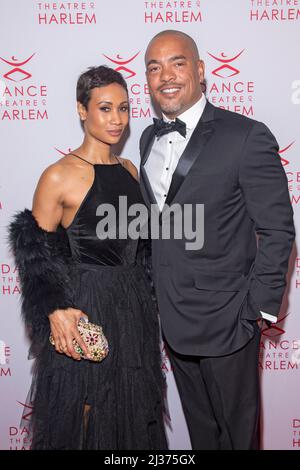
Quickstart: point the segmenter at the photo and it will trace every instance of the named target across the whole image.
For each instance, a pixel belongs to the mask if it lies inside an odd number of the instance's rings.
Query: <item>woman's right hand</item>
[[[88,319],[88,316],[79,309],[69,308],[61,310],[59,308],[49,315],[51,331],[55,344],[55,348],[57,352],[62,353],[76,360],[80,360],[81,358],[79,354],[74,351],[73,339],[75,339],[87,357],[90,358],[90,356],[87,347],[79,333],[77,325],[80,318],[84,318]]]

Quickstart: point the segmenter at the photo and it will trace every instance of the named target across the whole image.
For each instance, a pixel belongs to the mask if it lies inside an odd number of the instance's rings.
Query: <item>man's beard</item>
[[[180,103],[171,103],[169,104],[165,104],[161,105],[161,111],[166,115],[171,114],[175,114],[179,113],[182,107],[182,104]]]

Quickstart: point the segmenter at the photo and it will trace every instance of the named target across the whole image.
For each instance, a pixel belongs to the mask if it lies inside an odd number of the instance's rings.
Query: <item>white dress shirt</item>
[[[162,210],[171,184],[173,174],[179,161],[204,110],[206,103],[206,99],[203,93],[201,98],[190,108],[177,117],[185,123],[187,132],[185,138],[177,131],[171,132],[160,137],[156,137],[149,156],[144,167],[151,185],[152,189],[160,211]],[[261,311],[262,317],[271,322],[277,322],[277,317]],[[170,122],[170,120],[163,114],[163,121]]]
[[[158,205],[161,211],[169,190],[173,174],[180,158],[183,153],[198,122],[205,107],[206,99],[203,93],[201,99],[190,108],[179,116],[180,120],[186,123],[187,134],[185,138],[176,131],[166,134],[158,138],[156,137],[149,156],[145,165],[145,169]],[[169,122],[165,115],[163,114],[164,121]]]

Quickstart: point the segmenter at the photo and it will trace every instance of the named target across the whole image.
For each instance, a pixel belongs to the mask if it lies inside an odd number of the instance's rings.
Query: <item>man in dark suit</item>
[[[188,427],[193,449],[258,449],[259,394],[258,358],[259,354],[260,332],[259,319],[276,322],[286,284],[285,278],[294,237],[293,213],[290,203],[286,176],[280,161],[277,142],[267,127],[262,123],[215,107],[206,101],[202,88],[204,77],[204,66],[193,39],[180,31],[162,31],[149,42],[145,57],[147,78],[152,99],[164,117],[145,130],[141,138],[141,189],[147,204],[157,204],[162,214],[168,206],[176,204],[183,209],[187,203],[195,209],[197,204],[204,204],[204,245],[198,249],[186,249],[186,238],[152,239],[153,276],[162,327]]]

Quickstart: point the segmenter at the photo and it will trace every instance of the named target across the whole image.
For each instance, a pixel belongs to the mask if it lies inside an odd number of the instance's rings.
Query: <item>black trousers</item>
[[[261,332],[259,326],[255,323],[255,335],[243,348],[229,355],[218,357],[203,357],[182,355],[176,352],[166,343],[169,355],[187,424],[193,449],[220,450],[250,450],[259,448],[259,425],[260,395],[258,361]]]

